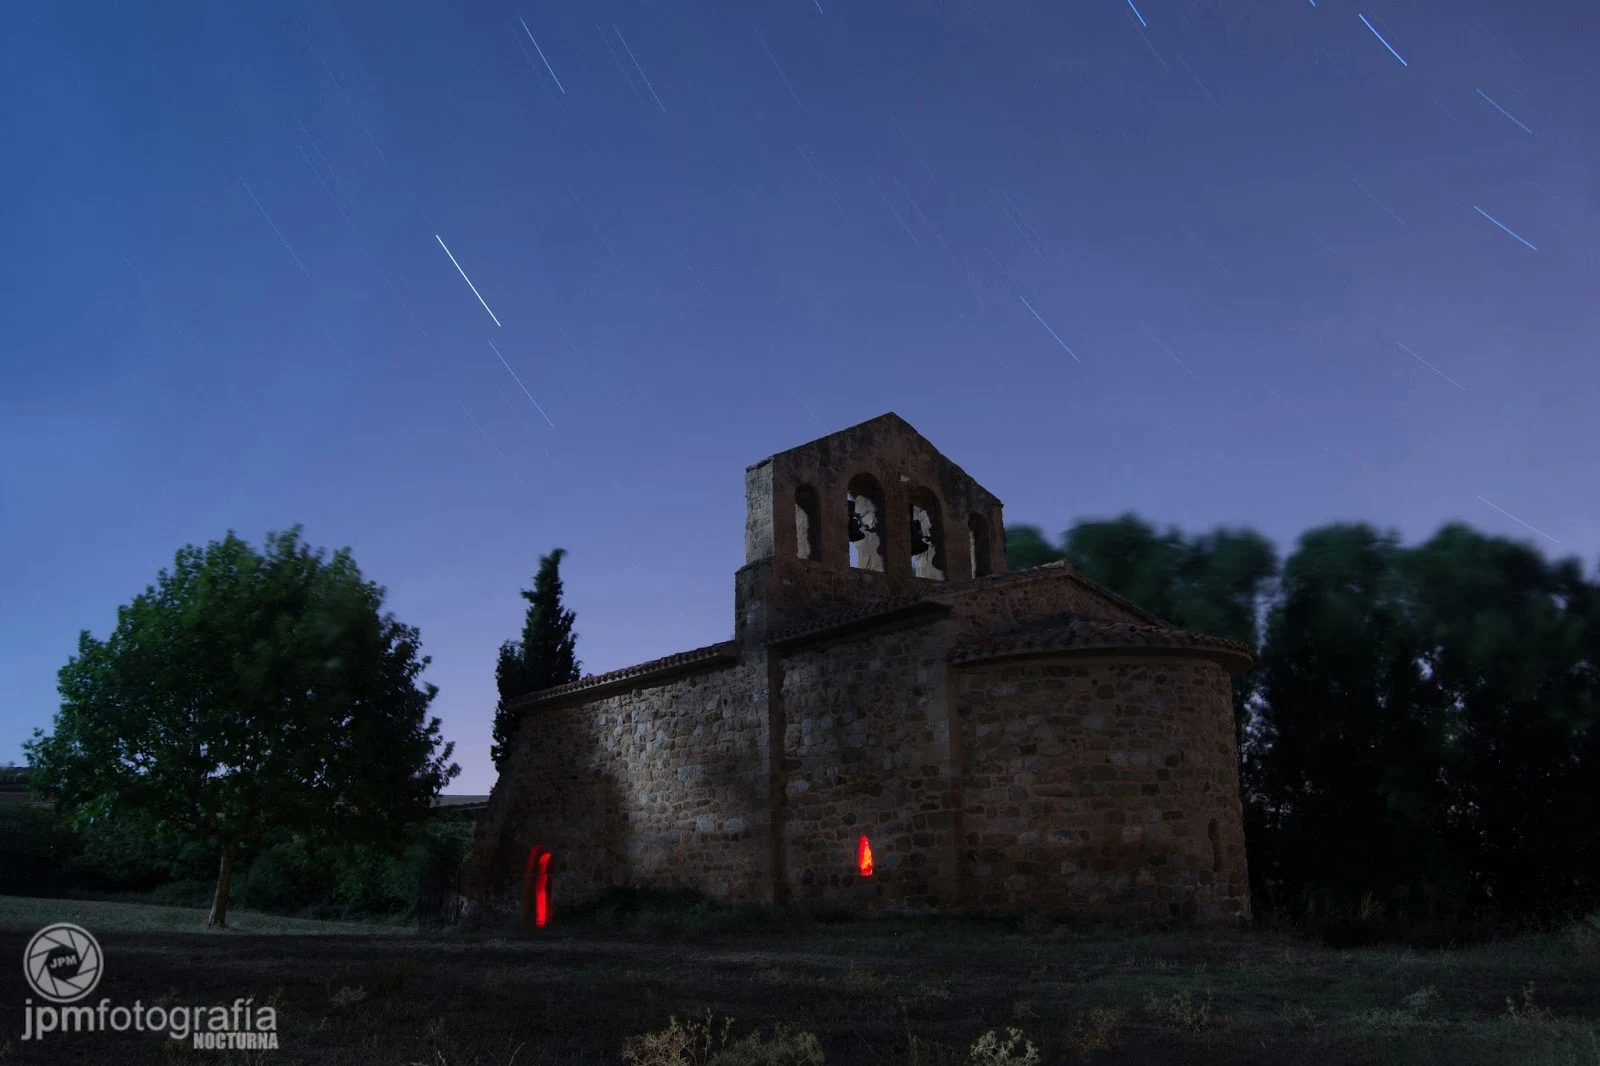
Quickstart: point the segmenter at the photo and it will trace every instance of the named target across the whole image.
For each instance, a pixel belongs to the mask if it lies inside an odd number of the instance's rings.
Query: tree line
[[[1600,586],[1575,559],[1550,560],[1530,546],[1451,523],[1414,547],[1366,524],[1335,524],[1307,531],[1282,561],[1268,539],[1248,529],[1223,529],[1195,536],[1128,516],[1076,524],[1052,544],[1036,526],[1013,527],[1007,534],[1008,563],[1015,569],[1060,559],[1178,627],[1243,641],[1259,651],[1259,667],[1234,683],[1250,871],[1256,907],[1329,928],[1414,931],[1455,937],[1541,922],[1600,907]]]
[[[1600,905],[1600,589],[1575,559],[1549,560],[1529,546],[1452,524],[1415,547],[1363,524],[1331,525],[1305,533],[1284,560],[1261,534],[1236,528],[1191,535],[1130,516],[1076,524],[1053,543],[1032,525],[1007,530],[1008,563],[1013,570],[1061,559],[1175,626],[1246,642],[1258,652],[1259,666],[1233,683],[1252,891],[1259,914],[1286,915],[1324,930],[1358,927],[1376,935],[1423,931],[1453,937],[1550,920]],[[5,875],[83,864],[103,881],[143,885],[167,875],[198,882],[209,863],[211,922],[224,925],[237,872],[250,905],[292,909],[320,901],[400,908],[419,867],[463,858],[467,834],[430,816],[430,804],[459,770],[429,708],[438,690],[422,681],[421,635],[383,611],[384,591],[361,575],[347,549],[330,556],[305,546],[296,527],[256,550],[232,534],[202,549],[188,546],[119,616],[106,640],[86,633],[59,675],[60,706],[52,727],[27,743],[30,788],[56,803],[48,823],[18,807],[6,817],[32,827],[0,840]],[[559,548],[539,560],[520,637],[500,645],[494,662],[498,697],[489,751],[498,771],[511,754],[517,697],[579,677],[573,614],[563,603]]]

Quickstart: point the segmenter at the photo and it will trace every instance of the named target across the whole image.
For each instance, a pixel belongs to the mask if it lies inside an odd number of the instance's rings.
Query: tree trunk
[[[213,904],[206,925],[222,928],[226,927],[227,910],[235,845],[229,844],[223,850]]]

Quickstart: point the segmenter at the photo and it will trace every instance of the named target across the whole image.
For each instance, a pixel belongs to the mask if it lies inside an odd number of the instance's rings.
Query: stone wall
[[[1130,918],[1167,916],[1219,920],[1248,915],[1249,903],[1229,676],[1213,663],[1174,659],[1059,656],[960,667],[954,679],[964,757],[965,902],[986,911],[1036,911]]]
[[[700,672],[579,702],[534,707],[525,712],[508,764],[496,784],[479,828],[474,864],[469,874],[473,895],[506,903],[517,899],[529,849],[537,845],[552,851],[552,897],[556,904],[593,897],[614,886],[641,882],[663,887],[694,887],[719,900],[769,900],[772,880],[769,817],[771,807],[764,677],[751,665],[740,666]]]
[[[1116,918],[1225,918],[1249,913],[1229,677],[1213,662],[1172,656],[1082,653],[948,665],[946,655],[960,639],[1068,611],[1133,623],[1148,621],[1058,568],[957,583],[926,582],[950,613],[831,637],[824,631],[768,650],[758,625],[743,628],[739,665],[570,694],[528,707],[510,759],[481,821],[472,894],[513,903],[530,847],[550,849],[557,905],[630,883],[692,888],[725,901],[791,900],[812,908],[900,912],[945,910],[1057,912]],[[866,834],[874,851],[874,876],[858,876],[855,845]],[[740,581],[773,578],[766,563],[742,569]],[[762,601],[740,586],[745,605],[762,615]]]
[[[786,657],[781,665],[784,720],[784,865],[789,898],[804,905],[867,910],[914,911],[953,905],[957,894],[955,821],[961,807],[953,787],[943,649],[950,636],[947,623],[862,634],[847,641],[816,645]],[[861,835],[869,837],[876,871],[869,879],[858,875],[856,846]]]
[[[866,911],[1046,912],[1121,919],[1188,918],[1223,920],[1249,913],[1229,674],[1214,663],[1194,659],[1073,654],[948,668],[943,656],[959,635],[1031,598],[1021,583],[962,605],[947,621],[864,634],[795,651],[782,661],[783,767],[783,871],[789,899],[809,906]],[[870,879],[856,874],[855,843],[864,833],[873,847],[876,870]],[[1051,581],[1031,594],[1056,607],[1074,595],[1071,585]]]

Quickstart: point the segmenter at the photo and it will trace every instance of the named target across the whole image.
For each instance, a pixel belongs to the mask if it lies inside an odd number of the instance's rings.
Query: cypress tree
[[[507,641],[500,646],[495,675],[499,697],[495,714],[490,755],[498,773],[509,754],[519,718],[509,711],[510,704],[524,695],[580,679],[581,663],[575,658],[575,613],[563,606],[559,565],[566,552],[559,547],[541,558],[532,589],[519,592],[529,604],[520,641]]]

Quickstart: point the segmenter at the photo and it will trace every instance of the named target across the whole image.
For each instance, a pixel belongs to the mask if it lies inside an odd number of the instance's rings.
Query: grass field
[[[38,899],[0,895],[0,930],[30,932],[52,922],[70,922],[89,929],[134,933],[187,932],[205,931],[206,911],[182,907],[79,900]],[[318,921],[277,916],[229,909],[230,929],[212,932],[216,935],[250,934],[255,935],[294,933],[303,935],[411,931],[408,927],[384,926],[365,923]]]
[[[1029,1061],[1020,1042],[1010,1057],[973,1058],[972,1048],[987,1032],[1017,1029],[1037,1049],[1036,1063],[1255,1063],[1600,1066],[1600,923],[1463,950],[1329,949],[1281,934],[1223,931],[1155,934],[1077,929],[1036,921],[1015,925],[933,919],[775,928],[722,915],[640,915],[524,937],[415,933],[378,925],[336,924],[238,914],[230,931],[205,931],[204,912],[126,904],[0,898],[0,942],[18,963],[30,934],[53,921],[74,921],[97,935],[105,953],[105,976],[90,1002],[212,1005],[250,996],[279,1010],[279,1050],[250,1053],[200,1051],[151,1035],[54,1034],[44,1042],[22,1042],[22,966],[0,964],[0,1002],[14,1005],[0,1037],[0,1063],[210,1062],[558,1066],[622,1063],[625,1041],[643,1066],[702,1066],[706,1056],[670,1058],[664,1050],[675,1038],[639,1039],[693,1019],[738,1039],[780,1024],[816,1036],[813,1053],[791,1038],[789,1058],[726,1054],[717,1066],[814,1066],[818,1062],[872,1066],[1018,1066]]]

